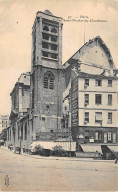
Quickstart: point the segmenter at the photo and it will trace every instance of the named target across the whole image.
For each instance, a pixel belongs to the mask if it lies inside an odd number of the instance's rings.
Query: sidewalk
[[[32,155],[25,153],[24,154],[22,150],[21,149],[21,154],[20,155],[27,156],[28,157],[38,159],[40,159],[44,160],[42,159],[49,160],[54,160],[69,161],[80,161],[95,162],[112,162],[115,160],[98,160],[91,158],[85,158],[71,157],[61,157],[51,156],[47,157],[38,155]],[[7,148],[9,147],[1,146],[0,149],[6,150],[6,151],[14,153],[15,155],[14,151],[14,150],[11,151]],[[18,155],[20,154],[15,154],[17,155]]]

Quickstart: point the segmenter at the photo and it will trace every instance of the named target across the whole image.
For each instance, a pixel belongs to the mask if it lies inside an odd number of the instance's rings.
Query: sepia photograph
[[[118,192],[118,0],[23,0],[0,0],[0,102],[0,192]]]

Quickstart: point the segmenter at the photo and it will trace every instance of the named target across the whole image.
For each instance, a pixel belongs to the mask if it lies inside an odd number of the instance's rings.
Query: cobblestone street
[[[115,164],[114,161],[107,161],[88,159],[65,158],[53,157],[45,157],[14,154],[13,152],[9,151],[4,148],[0,148],[0,181],[1,191],[114,191],[118,190],[118,164]],[[9,180],[6,184],[6,174]]]

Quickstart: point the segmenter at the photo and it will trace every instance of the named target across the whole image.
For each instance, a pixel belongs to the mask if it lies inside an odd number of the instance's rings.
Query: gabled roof
[[[76,50],[78,51],[74,53],[63,65],[63,66],[65,69],[70,65],[70,61],[72,61],[72,59],[77,60],[79,60],[80,56],[81,57],[83,50],[87,47],[93,42],[97,40],[102,48],[103,48],[106,53],[106,54],[108,57],[109,61],[112,65],[113,69],[115,69],[115,67],[111,54],[109,49],[103,41],[100,36],[96,36],[96,37],[91,40],[91,39],[87,42],[78,50]],[[78,56],[76,55],[78,52]]]
[[[49,10],[45,10],[44,13],[50,15],[52,15],[53,17],[53,15]]]

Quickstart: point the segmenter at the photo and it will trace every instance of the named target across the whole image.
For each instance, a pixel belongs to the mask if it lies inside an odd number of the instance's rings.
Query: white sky
[[[80,15],[87,16],[91,19],[109,20],[107,22],[99,23],[89,22],[85,24],[85,29],[86,33],[85,37],[86,41],[95,37],[99,35],[107,45],[111,52],[116,68],[118,68],[118,51],[117,53],[118,47],[118,0],[0,0],[0,114],[10,114],[11,104],[10,93],[14,86],[14,85],[21,73],[25,72],[30,71],[31,63],[31,37],[32,27],[35,17],[37,11],[43,11],[46,9],[50,10],[54,15],[67,19],[69,15],[75,19],[79,19]],[[64,22],[63,27],[63,49],[62,47],[63,55],[63,63],[69,58],[83,45],[84,41],[84,23],[80,22]]]

